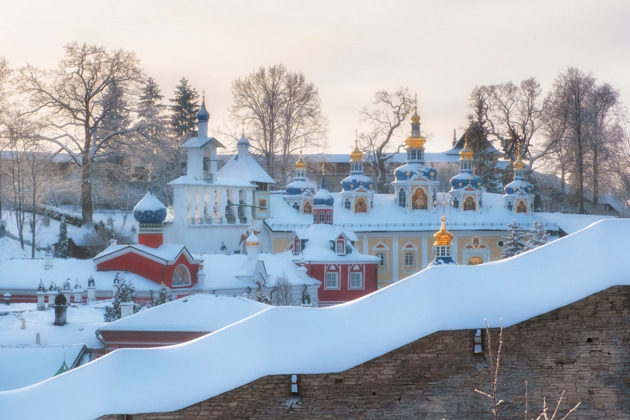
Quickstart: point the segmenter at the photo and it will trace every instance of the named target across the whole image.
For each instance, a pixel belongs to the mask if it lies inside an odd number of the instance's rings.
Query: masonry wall
[[[281,375],[262,378],[245,386],[173,413],[136,415],[132,419],[191,419],[348,418],[385,418],[472,419],[491,418],[491,400],[474,392],[475,387],[490,393],[490,374],[485,331],[483,335],[484,355],[473,354],[475,329],[438,332],[345,372],[319,375],[299,375],[300,402],[293,401],[290,396],[290,375]],[[578,302],[505,329],[498,384],[498,397],[506,402],[498,406],[501,419],[524,418],[525,402],[525,380],[528,384],[529,418],[535,418],[542,410],[545,396],[550,406],[550,418],[562,392],[566,390],[557,418],[561,418],[575,403],[582,402],[570,419],[630,419],[630,287],[617,286]],[[493,350],[497,348],[498,330],[492,328]]]

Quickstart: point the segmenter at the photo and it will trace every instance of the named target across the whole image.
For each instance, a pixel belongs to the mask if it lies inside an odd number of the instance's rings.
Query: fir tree
[[[530,238],[527,244],[529,249],[532,249],[547,243],[547,233],[544,227],[542,222],[538,221],[534,221],[530,233]]]
[[[197,90],[190,86],[187,78],[182,78],[176,87],[175,96],[171,101],[173,104],[171,107],[172,112],[171,125],[175,135],[180,140],[187,137],[191,137],[195,132],[197,121],[196,117],[200,107],[198,103],[199,96]]]
[[[64,258],[64,259],[68,257],[68,248],[67,225],[65,217],[66,216],[62,216],[59,231],[57,244],[55,248],[54,257],[59,258]]]
[[[501,252],[502,258],[508,258],[519,254],[528,250],[529,249],[527,244],[523,237],[523,232],[514,219],[508,226],[508,232],[507,236],[503,237],[504,241],[504,246]]]
[[[156,294],[153,290],[150,291],[151,297],[151,306],[154,307],[175,300],[175,298],[172,294],[170,289],[163,283],[162,283],[160,288]]]
[[[127,282],[124,278],[117,273],[113,283],[118,285],[113,297],[112,306],[106,306],[105,309],[104,320],[107,322],[115,321],[121,318],[120,304],[123,302],[134,302],[133,313],[137,312],[141,309],[141,305],[135,303],[135,288],[132,281]]]

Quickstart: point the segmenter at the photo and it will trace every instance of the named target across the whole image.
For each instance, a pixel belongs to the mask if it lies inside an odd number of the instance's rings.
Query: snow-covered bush
[[[104,320],[107,322],[115,321],[121,318],[120,304],[123,302],[134,302],[133,313],[137,312],[143,307],[139,304],[135,303],[135,288],[132,281],[127,282],[124,278],[117,273],[113,282],[118,285],[114,294],[112,306],[106,306],[105,309]]]
[[[504,246],[501,252],[502,258],[508,258],[519,254],[528,250],[528,246],[524,238],[523,232],[519,226],[513,219],[512,221],[508,226],[508,232],[507,236],[503,237],[504,241]]]
[[[172,294],[170,289],[163,283],[162,283],[160,288],[157,293],[152,290],[150,291],[151,299],[151,307],[153,307],[175,300],[175,296]]]

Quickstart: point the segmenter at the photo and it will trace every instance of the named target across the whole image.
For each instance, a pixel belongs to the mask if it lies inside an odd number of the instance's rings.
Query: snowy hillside
[[[66,419],[92,419],[108,413],[136,413],[175,410],[217,395],[267,375],[336,372],[346,370],[439,330],[479,328],[484,326],[484,317],[496,327],[501,316],[506,327],[576,301],[614,285],[629,285],[630,281],[626,260],[626,239],[630,234],[630,220],[604,220],[576,233],[510,259],[477,266],[439,266],[433,267],[356,301],[324,309],[292,307],[273,307],[192,342],[165,348],[118,350],[94,362],[30,387],[0,393],[0,407],[5,418],[44,418],[62,409]],[[72,410],[67,410],[67,396],[72,396]]]

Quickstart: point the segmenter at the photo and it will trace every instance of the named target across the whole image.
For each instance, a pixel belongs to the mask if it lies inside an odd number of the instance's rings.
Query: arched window
[[[453,208],[458,208],[459,206],[459,202],[457,197],[456,196],[453,200],[452,204]]]
[[[325,212],[321,211],[319,213],[319,222],[322,223],[324,222],[324,213]]]
[[[476,210],[476,204],[474,198],[471,196],[466,196],[466,197],[463,204],[463,210]]]
[[[326,212],[326,221],[327,223],[331,223],[332,221],[332,213],[330,212]]]
[[[349,198],[346,198],[344,201],[344,207],[346,210],[350,210],[351,208],[351,202]]]
[[[510,212],[511,211],[513,210],[513,206],[512,202],[508,202],[507,204],[507,208]]]
[[[299,204],[297,201],[293,203],[293,207],[294,209],[299,211]]]
[[[172,279],[172,283],[171,283],[173,287],[186,286],[191,285],[191,278],[190,273],[187,267],[183,264],[179,264],[175,269],[173,273]]]
[[[406,192],[404,188],[400,188],[399,190],[398,199],[398,205],[401,207],[406,208]]]
[[[413,266],[414,264],[414,256],[412,252],[406,252],[405,255],[405,266]]]
[[[421,209],[427,209],[427,204],[428,198],[425,192],[422,188],[417,188],[414,192],[412,200],[412,210]]]

